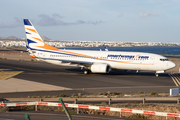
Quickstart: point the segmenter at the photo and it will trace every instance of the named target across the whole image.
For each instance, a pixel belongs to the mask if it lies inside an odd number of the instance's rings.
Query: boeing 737
[[[89,74],[90,72],[95,73],[108,73],[112,70],[114,69],[125,70],[146,71],[154,71],[157,77],[159,73],[164,73],[165,71],[175,67],[176,65],[165,57],[161,55],[149,53],[137,52],[112,51],[107,51],[109,50],[103,51],[81,50],[71,50],[59,49],[55,47],[46,44],[42,39],[38,33],[29,19],[24,19],[24,23],[27,40],[27,45],[26,45],[29,55],[33,58],[57,65],[74,66],[80,67],[84,69],[84,74]]]

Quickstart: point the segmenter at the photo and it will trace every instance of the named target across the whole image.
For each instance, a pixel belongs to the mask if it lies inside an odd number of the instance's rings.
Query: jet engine
[[[94,73],[109,73],[110,71],[110,66],[106,64],[93,64],[91,67],[91,72]]]

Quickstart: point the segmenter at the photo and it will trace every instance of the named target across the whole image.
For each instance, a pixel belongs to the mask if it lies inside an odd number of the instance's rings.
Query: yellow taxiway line
[[[5,80],[19,74],[23,72],[24,71],[0,71],[0,80]]]
[[[178,80],[180,80],[179,75],[175,74],[169,74],[169,75],[172,79],[177,87],[178,86],[180,85],[180,81]]]

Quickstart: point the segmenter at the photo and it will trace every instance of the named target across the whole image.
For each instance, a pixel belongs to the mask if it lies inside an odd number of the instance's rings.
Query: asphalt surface
[[[62,112],[56,112],[46,111],[48,112],[44,111],[43,112],[41,111],[35,111],[37,112],[32,111],[20,112],[22,111],[18,111],[14,112],[10,112],[4,113],[0,113],[0,120],[25,120],[24,114],[25,115],[27,113],[29,114],[29,118],[32,120],[51,120],[49,119],[58,120],[68,120],[68,118],[66,114]],[[71,118],[74,120],[133,120],[131,119],[123,118],[107,116],[100,115],[96,115],[80,114],[72,114],[71,112]]]
[[[134,73],[136,72],[126,72],[118,71],[112,72],[109,74],[92,74],[84,75],[82,70],[80,68],[72,67],[58,66],[50,64],[44,62],[30,61],[24,61],[8,60],[0,59],[0,69],[8,69],[12,71],[20,71],[18,70],[24,71],[24,72],[13,77],[14,78],[22,79],[26,80],[53,85],[70,88],[73,90],[48,91],[26,92],[3,93],[0,93],[0,98],[15,97],[39,96],[50,95],[58,95],[62,93],[69,95],[81,93],[82,94],[87,94],[107,92],[109,91],[112,92],[117,92],[126,93],[143,91],[144,92],[169,92],[170,87],[171,88],[177,88],[177,87],[171,78],[168,74],[160,74],[159,77],[155,77],[155,74],[150,72]]]

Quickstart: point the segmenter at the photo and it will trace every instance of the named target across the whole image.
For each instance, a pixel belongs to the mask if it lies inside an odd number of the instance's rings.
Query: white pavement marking
[[[69,88],[58,86],[46,84],[37,82],[29,81],[21,79],[13,78],[11,78],[6,80],[0,81],[0,93],[16,92],[24,92],[39,91],[50,91],[65,90],[71,90],[73,89]]]

